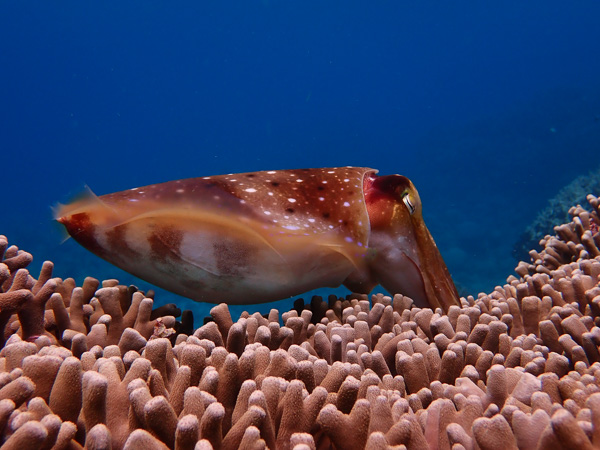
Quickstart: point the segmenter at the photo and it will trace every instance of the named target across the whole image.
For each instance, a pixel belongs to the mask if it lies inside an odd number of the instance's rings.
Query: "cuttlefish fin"
[[[271,251],[284,263],[286,262],[284,257],[263,234],[256,229],[262,226],[251,219],[245,221],[229,218],[229,216],[210,211],[199,211],[186,208],[164,208],[143,213],[137,214],[110,226],[118,227],[149,219],[157,222],[158,226],[172,227],[174,222],[185,233],[191,233],[202,228],[194,224],[208,225],[219,230],[224,234],[237,234],[242,239],[251,242],[255,242]],[[220,274],[189,258],[163,240],[160,240],[170,253],[185,262],[219,277]]]
[[[320,243],[319,246],[333,251],[341,255],[351,263],[355,270],[361,270],[361,268],[357,262],[357,258],[352,256],[347,246],[341,244],[333,243]]]
[[[64,218],[73,216],[79,214],[85,214],[90,208],[94,208],[96,210],[104,211],[108,214],[116,215],[117,211],[106,203],[92,191],[90,187],[86,184],[83,191],[76,195],[75,199],[68,204],[64,204],[59,202],[51,206],[52,215],[55,220],[62,223]],[[62,244],[72,237],[75,237],[78,233],[71,234],[66,228],[61,227],[64,232],[60,243]]]
[[[81,213],[85,213],[91,209],[98,209],[117,214],[116,210],[110,206],[94,193],[88,185],[85,185],[83,191],[75,197],[76,198],[67,205],[59,203],[51,207],[54,218],[57,220],[63,217],[75,215]]]
[[[210,274],[216,276],[221,276],[217,271],[212,270],[205,265],[201,264],[197,261],[194,261],[189,258],[185,257],[182,253],[173,248],[171,244],[161,237],[159,235],[157,238],[163,246],[165,251],[174,259],[190,265]]]

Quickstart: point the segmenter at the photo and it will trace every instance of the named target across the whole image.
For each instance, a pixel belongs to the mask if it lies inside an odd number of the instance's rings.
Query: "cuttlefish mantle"
[[[281,299],[320,287],[336,287],[343,284],[354,292],[368,293],[379,283],[391,293],[401,293],[412,298],[418,306],[441,307],[445,310],[458,302],[458,295],[447,268],[423,220],[418,192],[410,180],[402,175],[377,176],[375,169],[355,167],[263,171],[186,179],[151,185],[96,197],[92,196],[57,208],[56,218],[76,241],[92,252],[119,267],[158,286],[194,300],[235,304],[258,303]]]

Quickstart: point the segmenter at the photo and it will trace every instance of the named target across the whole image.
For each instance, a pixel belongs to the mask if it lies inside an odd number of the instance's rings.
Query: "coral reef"
[[[543,250],[531,252],[531,262],[521,262],[505,284],[488,294],[465,297],[445,314],[439,309],[417,308],[407,296],[355,296],[347,299],[314,297],[308,305],[298,300],[290,312],[272,311],[267,315],[244,313],[234,322],[225,303],[212,308],[210,321],[192,331],[189,317],[178,322],[179,311],[172,306],[152,312],[153,300],[143,293],[110,280],[101,283],[88,277],[80,288],[71,280],[52,279],[52,264],[47,261],[36,279],[26,269],[32,257],[0,237],[0,320],[3,344],[0,354],[0,441],[4,448],[89,449],[236,449],[286,448],[300,450],[329,448],[412,449],[599,448],[600,436],[600,199],[589,195],[590,212],[581,207],[571,208],[572,222],[556,228],[556,235],[542,239]]]
[[[585,199],[588,194],[600,195],[600,167],[599,167],[585,175],[579,176],[569,183],[560,189],[556,196],[548,200],[548,204],[537,215],[533,221],[525,229],[513,247],[513,253],[517,260],[525,257],[532,248],[538,248],[540,237],[552,234],[554,227],[560,225],[569,219],[571,206],[580,203],[585,204]]]

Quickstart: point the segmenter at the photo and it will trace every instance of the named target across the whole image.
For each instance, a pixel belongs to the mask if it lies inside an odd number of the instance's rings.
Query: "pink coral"
[[[409,297],[385,296],[315,299],[308,305],[296,301],[295,309],[281,314],[274,309],[268,316],[244,313],[234,322],[225,303],[212,308],[212,320],[196,330],[169,335],[177,325],[174,316],[152,313],[153,300],[110,279],[101,284],[88,278],[80,288],[71,280],[52,278],[52,263],[45,263],[37,280],[25,269],[32,258],[0,237],[0,317],[5,343],[0,353],[0,437],[4,448],[175,448],[179,449],[240,448],[371,448],[493,449],[498,448],[587,448],[600,447],[600,236],[592,224],[598,222],[600,200],[589,195],[591,212],[579,207],[571,209],[573,220],[542,240],[544,250],[531,253],[532,261],[519,263],[514,276],[488,294],[464,298],[447,312],[415,307]]]

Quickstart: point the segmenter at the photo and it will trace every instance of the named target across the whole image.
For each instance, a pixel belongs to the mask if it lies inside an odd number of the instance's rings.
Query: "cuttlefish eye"
[[[406,206],[411,216],[415,213],[416,207],[414,203],[408,190],[407,190],[403,192],[402,196],[402,200],[403,202]]]

